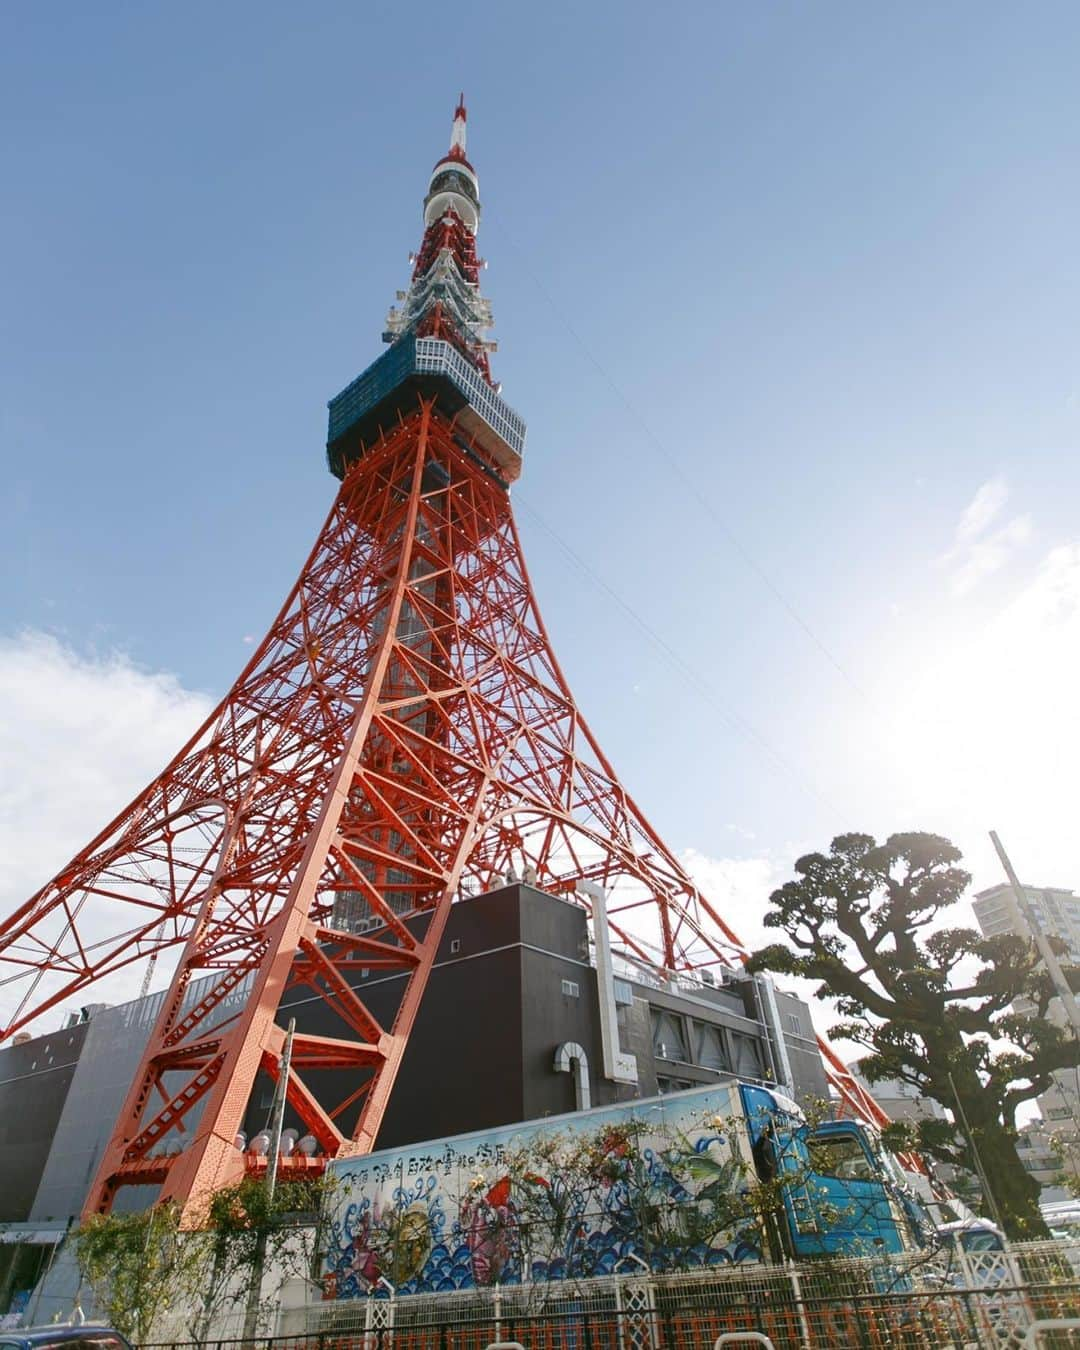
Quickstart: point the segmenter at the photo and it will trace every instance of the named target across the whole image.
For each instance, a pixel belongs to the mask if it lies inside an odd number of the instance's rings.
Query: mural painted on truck
[[[645,1262],[656,1269],[760,1259],[756,1226],[742,1217],[752,1179],[737,1099],[726,1086],[667,1099],[597,1111],[503,1128],[333,1163],[339,1189],[328,1235],[325,1286],[327,1298],[361,1297],[387,1281],[402,1295],[604,1274]]]

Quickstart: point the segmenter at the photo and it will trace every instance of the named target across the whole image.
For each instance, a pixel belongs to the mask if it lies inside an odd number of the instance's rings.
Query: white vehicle
[[[1080,1239],[1080,1199],[1045,1204],[1040,1207],[1043,1217],[1055,1238],[1074,1240]]]
[[[957,1242],[964,1251],[971,1253],[1004,1250],[1004,1236],[1000,1228],[990,1220],[974,1216],[938,1225],[938,1232],[944,1243]]]

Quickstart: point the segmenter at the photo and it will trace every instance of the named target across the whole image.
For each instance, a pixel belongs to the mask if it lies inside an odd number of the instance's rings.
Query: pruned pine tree
[[[952,1120],[921,1120],[914,1130],[895,1129],[892,1140],[981,1175],[1008,1237],[1026,1240],[1049,1235],[1038,1205],[1039,1187],[1017,1157],[1016,1109],[1047,1089],[1054,1071],[1080,1064],[1080,1043],[1047,1015],[1055,992],[1033,942],[1011,934],[985,938],[969,927],[947,927],[947,917],[970,883],[958,849],[946,838],[926,833],[898,833],[879,844],[869,834],[845,834],[834,839],[829,854],[812,853],[795,862],[796,878],[773,892],[765,925],[782,931],[786,939],[754,953],[748,968],[816,980],[818,998],[834,1000],[843,1020],[828,1033],[869,1050],[859,1065],[871,1082],[898,1078],[947,1109]]]

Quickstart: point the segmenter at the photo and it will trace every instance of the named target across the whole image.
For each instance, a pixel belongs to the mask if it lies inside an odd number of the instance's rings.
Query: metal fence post
[[[794,1262],[788,1261],[788,1273],[794,1296],[796,1310],[799,1321],[802,1343],[804,1350],[812,1350],[813,1346],[812,1333],[803,1296],[801,1281],[797,1267]]]

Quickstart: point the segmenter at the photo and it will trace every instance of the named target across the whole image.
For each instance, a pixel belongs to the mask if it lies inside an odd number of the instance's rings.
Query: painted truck
[[[324,1286],[328,1298],[354,1298],[390,1285],[401,1295],[605,1274],[646,1265],[656,1270],[747,1261],[895,1253],[917,1243],[912,1217],[868,1133],[855,1121],[832,1121],[810,1128],[794,1101],[762,1086],[732,1080],[712,1086],[333,1161]],[[764,1223],[753,1212],[766,1183],[780,1201]]]

